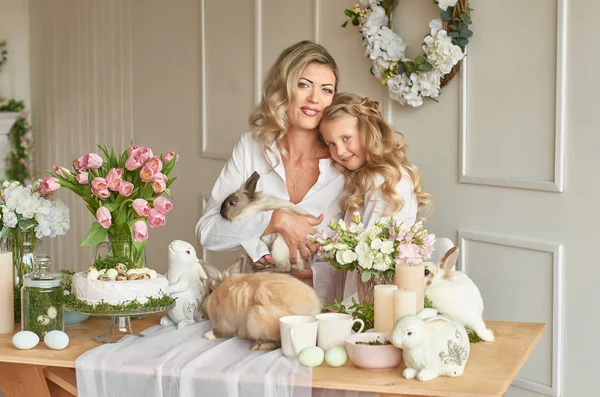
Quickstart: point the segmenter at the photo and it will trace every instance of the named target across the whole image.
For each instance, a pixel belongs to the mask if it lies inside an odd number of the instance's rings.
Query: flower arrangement
[[[322,256],[323,260],[329,263],[337,269],[349,271],[360,270],[362,282],[368,282],[372,276],[382,276],[388,279],[393,278],[396,264],[418,265],[429,259],[433,251],[435,239],[435,235],[427,232],[420,221],[408,227],[402,222],[395,218],[382,218],[370,227],[365,228],[358,213],[355,213],[348,224],[342,219],[337,222],[333,221],[327,226],[335,233],[331,237],[324,233],[312,236],[312,240],[317,244],[318,254]]]
[[[362,34],[367,56],[372,60],[371,73],[376,76],[381,83],[387,85],[391,98],[402,104],[408,104],[413,107],[422,106],[424,97],[435,98],[439,96],[441,87],[451,79],[458,69],[458,64],[465,55],[464,49],[473,33],[468,27],[472,22],[470,16],[471,9],[467,6],[468,0],[433,0],[441,10],[440,19],[434,19],[429,23],[430,33],[426,35],[422,47],[424,53],[413,60],[405,58],[406,44],[402,38],[391,30],[391,20],[397,0],[360,0],[352,9],[346,9],[345,13],[354,26],[358,26]],[[349,21],[346,21],[341,27],[346,27]]]
[[[102,155],[90,153],[76,159],[72,164],[73,172],[64,167],[56,166],[49,172],[52,176],[43,179],[42,191],[55,192],[62,186],[72,191],[83,199],[88,209],[96,219],[87,235],[82,242],[81,246],[96,245],[108,238],[114,240],[111,244],[111,256],[125,255],[131,258],[136,268],[145,266],[144,249],[148,236],[148,226],[154,228],[162,226],[166,223],[165,214],[173,208],[171,201],[162,193],[171,198],[170,186],[177,178],[169,177],[179,157],[172,151],[156,157],[149,147],[135,146],[132,141],[127,149],[119,155],[105,146],[98,145]],[[124,246],[113,242],[124,238]]]

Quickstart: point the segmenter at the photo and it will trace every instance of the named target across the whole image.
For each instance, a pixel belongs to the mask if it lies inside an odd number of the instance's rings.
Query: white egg
[[[127,270],[127,276],[131,275],[132,274],[138,274],[138,269],[134,268]]]
[[[157,272],[155,270],[151,269],[149,270],[148,270],[147,274],[149,274],[152,280],[153,279],[157,278]]]
[[[97,280],[99,275],[100,275],[98,271],[94,268],[89,270],[88,271],[86,277],[88,279],[93,280]]]
[[[46,333],[44,337],[44,342],[48,348],[55,350],[61,350],[68,346],[69,342],[69,337],[65,332],[58,330],[54,330]]]
[[[312,347],[308,347],[302,350],[298,356],[298,361],[303,365],[307,367],[315,367],[321,365],[323,362],[325,353],[320,347],[314,346]]]
[[[15,334],[12,339],[13,345],[18,349],[24,350],[33,348],[39,343],[40,339],[37,334],[31,331],[20,331]]]
[[[343,346],[336,346],[327,350],[325,354],[325,362],[332,367],[339,367],[345,364],[348,360],[348,356],[346,350]]]
[[[118,271],[115,269],[109,269],[106,271],[106,275],[111,278],[110,279],[114,281],[118,275]]]

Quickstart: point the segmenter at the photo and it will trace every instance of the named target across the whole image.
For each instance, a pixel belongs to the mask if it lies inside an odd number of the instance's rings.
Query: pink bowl
[[[389,333],[384,333],[366,332],[353,334],[349,336],[345,339],[345,347],[351,362],[357,367],[365,369],[383,369],[394,368],[400,364],[402,357],[402,350],[392,345],[376,345],[356,344],[356,342],[370,342],[378,340],[382,342],[390,339]]]

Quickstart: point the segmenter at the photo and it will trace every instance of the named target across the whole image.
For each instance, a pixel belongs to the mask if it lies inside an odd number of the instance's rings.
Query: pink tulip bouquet
[[[84,200],[88,209],[96,218],[88,234],[82,242],[81,246],[96,245],[108,238],[112,256],[126,255],[138,267],[145,266],[144,249],[148,236],[148,226],[152,228],[163,226],[166,221],[165,215],[172,209],[172,202],[166,196],[171,197],[169,186],[177,179],[169,177],[178,157],[173,151],[156,157],[150,148],[133,145],[133,140],[125,152],[119,155],[105,146],[98,145],[102,155],[91,153],[78,158],[73,163],[73,172],[64,167],[56,166],[49,172],[52,176],[42,180],[41,191],[49,193],[58,190],[61,186],[70,189]]]

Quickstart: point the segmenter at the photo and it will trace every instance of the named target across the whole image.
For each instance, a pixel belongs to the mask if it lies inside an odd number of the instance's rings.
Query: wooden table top
[[[483,342],[471,345],[471,351],[464,374],[457,378],[441,377],[432,381],[422,382],[402,378],[403,364],[393,370],[379,371],[369,371],[356,368],[349,362],[343,367],[333,368],[325,364],[313,369],[313,387],[320,388],[378,392],[384,394],[400,394],[416,396],[465,397],[479,397],[500,396],[504,394],[538,342],[546,329],[546,324],[536,323],[496,322],[490,321],[486,324],[496,333],[496,341],[492,343]],[[30,350],[18,350],[11,344],[12,334],[0,335],[0,362],[74,368],[76,358],[83,353],[99,345],[91,339],[95,336],[105,333],[110,326],[107,318],[94,317],[87,320],[80,326],[65,328],[71,342],[65,350],[55,351],[48,348],[42,343]],[[138,332],[158,323],[161,314],[157,314],[132,322],[134,330]]]

